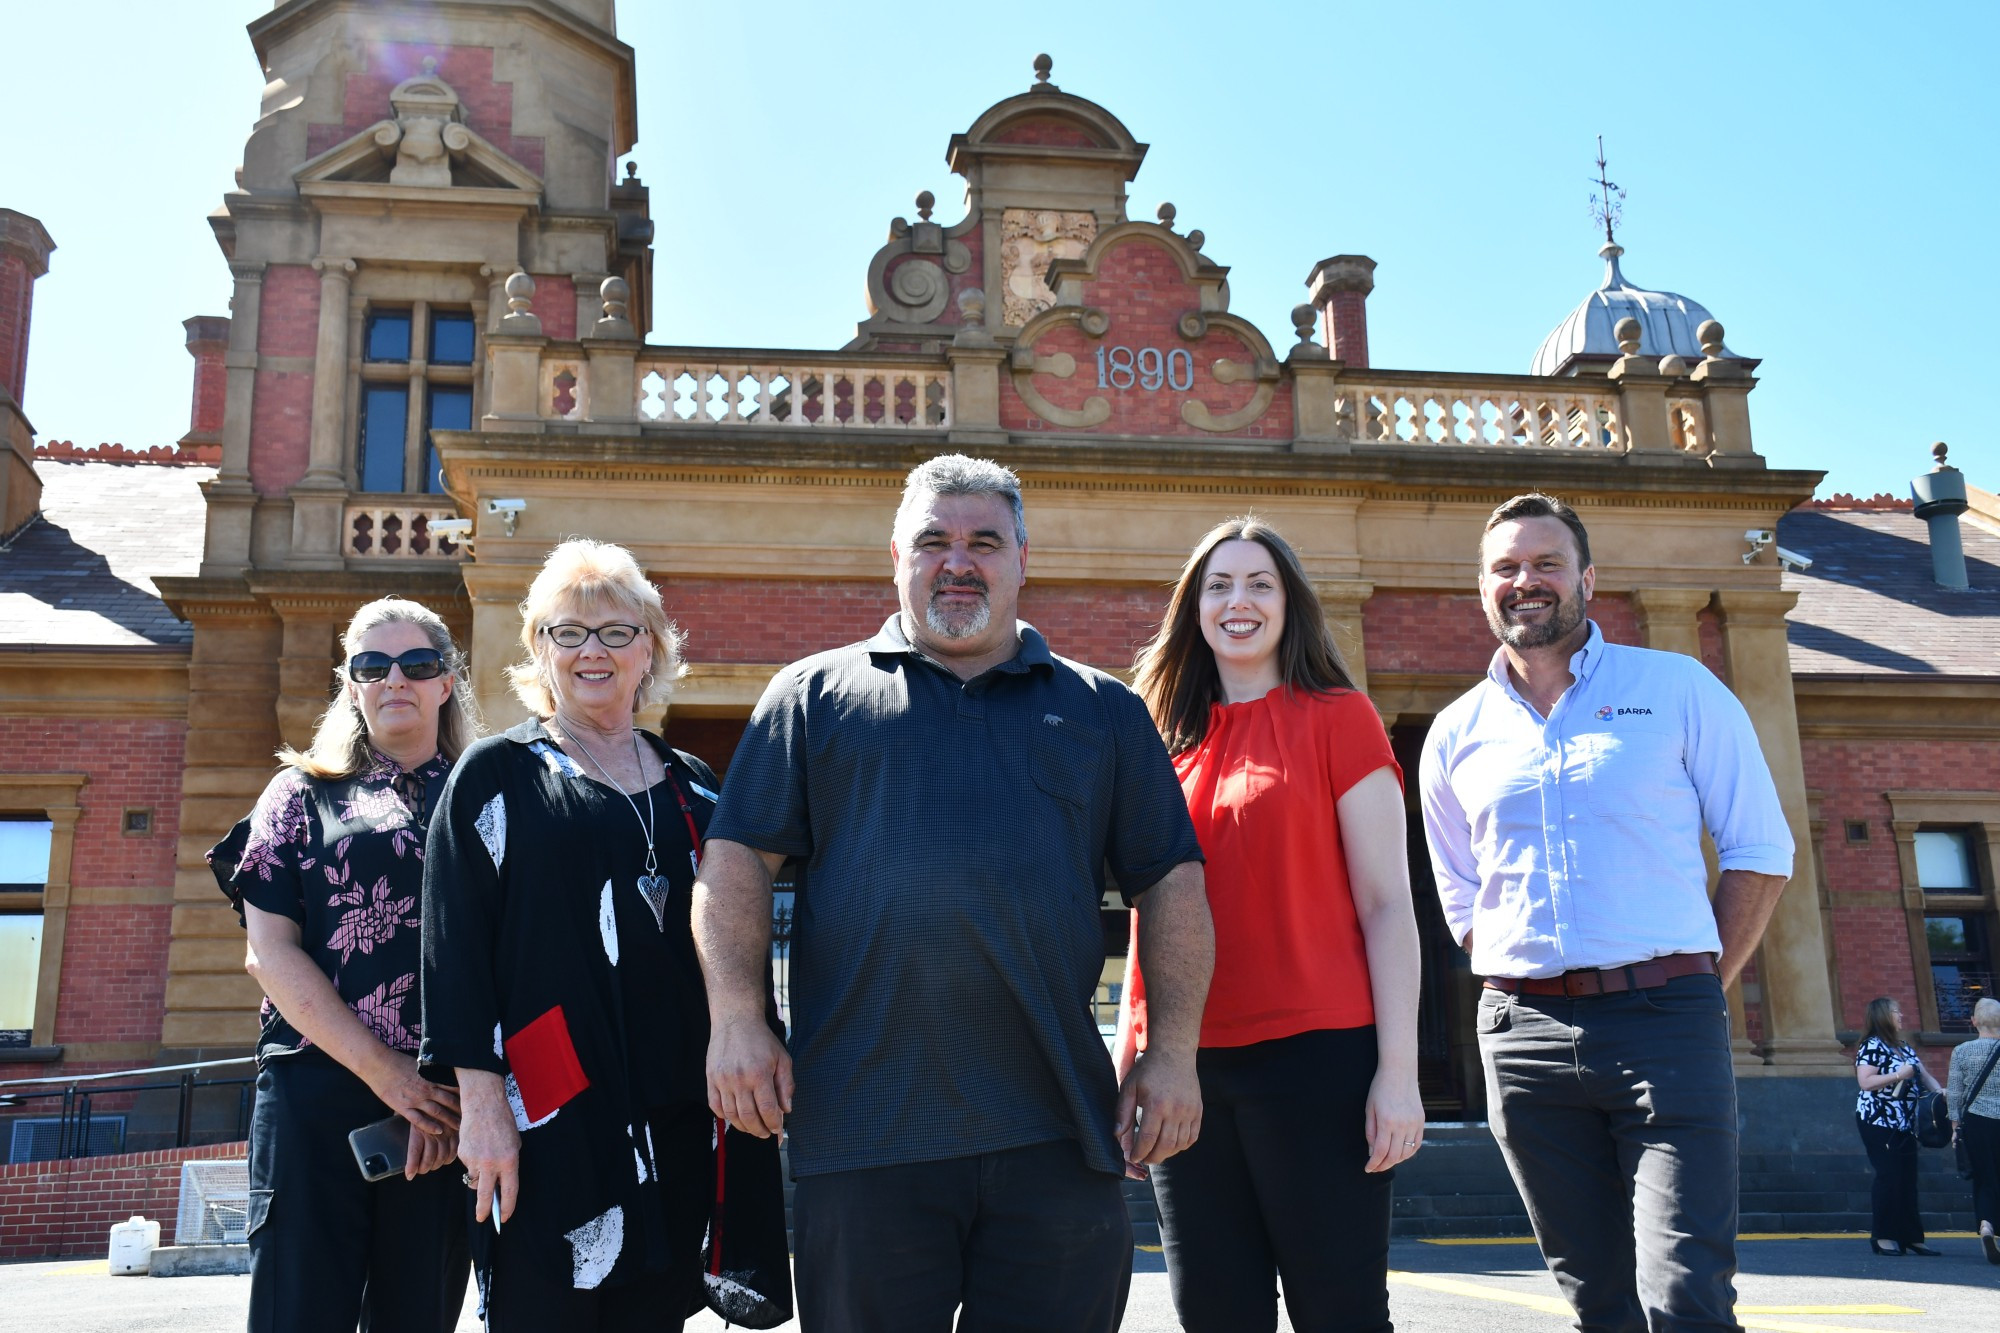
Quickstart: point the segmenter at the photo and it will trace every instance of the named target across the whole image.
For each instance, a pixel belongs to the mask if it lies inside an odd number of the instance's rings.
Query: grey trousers
[[[1494,1133],[1528,1209],[1545,1261],[1577,1315],[1581,1333],[1660,1333],[1689,1330],[1740,1330],[1733,1313],[1738,1187],[1737,1109],[1725,999],[1718,978],[1697,974],[1646,990],[1572,999],[1481,991],[1477,1026]]]

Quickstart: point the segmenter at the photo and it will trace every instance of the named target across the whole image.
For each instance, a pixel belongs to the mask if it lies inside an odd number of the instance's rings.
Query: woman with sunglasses
[[[460,1105],[456,1088],[429,1080],[418,1068],[419,919],[426,826],[452,764],[475,735],[475,713],[451,636],[440,617],[415,602],[389,597],[362,606],[345,630],[341,684],[306,750],[282,749],[285,766],[271,781],[251,814],[208,854],[212,869],[243,918],[248,937],[247,969],[264,989],[256,1098],[249,1145],[250,1330],[352,1332],[358,1323],[379,1333],[442,1333],[456,1326],[468,1276],[463,1189],[454,1170]],[[407,1151],[399,1174],[370,1183],[347,1142],[349,1132],[394,1116],[407,1122]]]
[[[553,549],[521,606],[526,657],[509,675],[532,718],[471,748],[451,776],[429,844],[424,887],[424,1061],[455,1070],[464,1105],[459,1155],[476,1198],[472,1245],[490,1333],[677,1328],[705,1299],[734,1322],[767,1328],[791,1315],[777,1142],[717,1134],[704,1083],[709,1014],[688,916],[702,833],[715,807],[718,783],[709,766],[637,726],[635,714],[662,701],[682,668],[680,633],[666,617],[658,591],[623,547],[575,539]]]
[[[1231,518],[1207,532],[1186,563],[1156,637],[1139,655],[1134,683],[1168,744],[1202,845],[1217,948],[1196,1057],[1204,1117],[1194,1145],[1153,1170],[1172,1296],[1181,1326],[1192,1333],[1246,1333],[1276,1329],[1279,1282],[1291,1327],[1302,1333],[1390,1329],[1387,1283],[1392,1168],[1421,1146],[1424,1118],[1417,1076],[1419,941],[1409,883],[1401,773],[1370,700],[1354,688],[1313,589],[1289,544],[1259,519]],[[1121,1079],[1144,1044],[1143,980],[1134,948],[1114,1049]]]

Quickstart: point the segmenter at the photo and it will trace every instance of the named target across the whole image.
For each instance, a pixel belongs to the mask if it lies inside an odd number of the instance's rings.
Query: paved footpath
[[[1975,1237],[1949,1233],[1932,1239],[1943,1257],[1876,1258],[1859,1236],[1747,1237],[1742,1245],[1739,1318],[1747,1330],[1775,1333],[1968,1333],[2000,1327],[2000,1268],[1986,1263]],[[47,1333],[208,1333],[242,1328],[248,1278],[109,1278],[102,1260],[0,1263],[0,1309],[5,1327]],[[1407,1241],[1392,1246],[1391,1313],[1403,1333],[1436,1330],[1452,1333],[1558,1333],[1572,1323],[1532,1244],[1524,1241]],[[1175,1327],[1160,1254],[1144,1250],[1135,1253],[1135,1279],[1123,1333],[1173,1333]],[[706,1314],[686,1327],[707,1333],[725,1326]],[[479,1326],[468,1303],[461,1333],[477,1333]]]

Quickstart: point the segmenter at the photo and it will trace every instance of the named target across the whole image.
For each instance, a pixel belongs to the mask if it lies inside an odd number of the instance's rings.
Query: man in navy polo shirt
[[[1499,645],[1485,679],[1437,716],[1419,767],[1422,810],[1446,921],[1485,979],[1476,1020],[1493,1130],[1528,1209],[1546,1261],[1586,1331],[1624,1333],[1733,1329],[1739,1133],[1724,992],[1752,955],[1792,866],[1793,840],[1750,720],[1738,701],[1701,662],[1683,655],[1609,644],[1584,611],[1596,584],[1586,530],[1570,505],[1533,492],[1510,499],[1491,514],[1481,544],[1480,598]],[[1701,842],[1704,827],[1712,834],[1722,875],[1712,903]]]
[[[1054,656],[1037,631],[1014,618],[1028,553],[1018,479],[1000,465],[955,455],[933,459],[910,473],[890,543],[901,608],[873,639],[793,663],[773,679],[745,732],[709,830],[693,910],[712,1014],[708,1088],[715,1112],[753,1135],[788,1129],[795,1194],[795,1259],[802,1326],[813,1333],[946,1333],[962,1305],[958,1327],[1112,1332],[1123,1317],[1132,1243],[1119,1183],[1127,1163],[1157,1163],[1195,1140],[1201,1111],[1193,1057],[1214,949],[1197,844],[1170,761],[1141,701],[1113,677]],[[1152,1006],[1153,1043],[1120,1090],[1090,1009],[1103,958],[1099,913],[1107,867],[1140,915],[1139,946]],[[790,857],[806,868],[794,910],[789,1055],[762,1022],[772,875]]]

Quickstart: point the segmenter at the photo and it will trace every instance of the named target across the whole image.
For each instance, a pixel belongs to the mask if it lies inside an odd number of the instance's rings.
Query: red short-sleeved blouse
[[[1215,966],[1199,1036],[1202,1047],[1240,1046],[1314,1030],[1360,1027],[1375,1021],[1365,947],[1351,893],[1336,809],[1338,799],[1363,778],[1385,766],[1402,779],[1377,712],[1363,693],[1348,691],[1319,696],[1277,688],[1254,702],[1213,706],[1205,739],[1173,760],[1206,858],[1205,881],[1216,937]],[[1135,955],[1130,977],[1143,1042],[1143,985]],[[1401,824],[1381,836],[1403,838]]]

